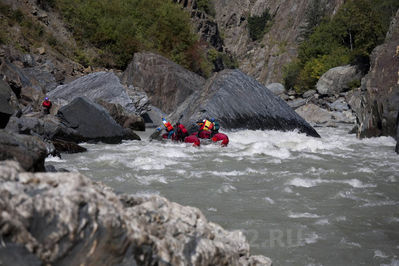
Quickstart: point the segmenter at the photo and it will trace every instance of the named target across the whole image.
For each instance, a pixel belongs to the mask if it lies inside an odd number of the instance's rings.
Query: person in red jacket
[[[218,133],[216,134],[212,137],[212,141],[215,142],[222,141],[221,144],[221,146],[226,147],[228,145],[229,141],[229,140],[228,136],[222,133]]]
[[[183,142],[186,137],[189,136],[187,129],[186,129],[182,123],[181,125],[178,121],[175,126],[177,132],[175,133],[175,137],[177,141],[181,141]]]
[[[44,114],[49,114],[50,112],[51,106],[52,108],[52,104],[48,97],[45,97],[45,98],[42,104]]]

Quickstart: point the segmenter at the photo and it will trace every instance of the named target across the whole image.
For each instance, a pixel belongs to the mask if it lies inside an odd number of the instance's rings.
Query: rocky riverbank
[[[0,263],[6,265],[41,265],[45,264],[64,265],[152,265],[156,264],[167,265],[271,265],[271,260],[263,256],[250,256],[249,247],[242,232],[238,231],[228,232],[218,225],[208,221],[199,209],[180,205],[159,196],[116,195],[112,190],[101,183],[97,183],[78,173],[25,173],[16,161],[2,161],[0,165],[0,231],[2,242],[0,249]]]

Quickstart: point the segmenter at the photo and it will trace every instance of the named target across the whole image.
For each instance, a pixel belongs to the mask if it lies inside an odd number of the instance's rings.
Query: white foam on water
[[[264,197],[263,199],[270,204],[275,204],[275,201],[269,197]]]
[[[137,181],[142,184],[145,185],[149,185],[153,183],[161,183],[166,184],[168,183],[166,179],[163,175],[159,175],[159,174],[157,175],[147,175],[145,176],[143,175],[139,177],[137,177]]]
[[[349,241],[345,238],[342,238],[340,242],[340,244],[342,244],[354,247],[360,248],[362,247],[361,244],[354,242]]]
[[[51,156],[49,156],[45,158],[45,162],[59,162],[57,163],[62,162],[66,162],[66,160],[59,158],[60,157],[49,155]]]
[[[344,216],[338,216],[337,218],[336,216],[336,221],[345,221],[348,219]]]
[[[390,200],[386,200],[388,201],[381,201],[369,202],[360,206],[361,207],[372,207],[389,206],[398,206],[399,204],[399,202],[394,201]]]
[[[213,212],[217,212],[219,210],[215,209],[217,208],[211,207],[206,210]]]
[[[384,253],[380,250],[375,250],[374,253],[374,259],[375,257],[384,258],[388,258],[389,256]]]
[[[393,217],[389,219],[388,218],[388,222],[391,223],[399,223],[399,217]]]
[[[313,244],[317,242],[320,238],[318,234],[314,232],[311,233],[311,234],[306,237],[305,236],[304,242],[307,244]]]
[[[230,184],[226,184],[226,183],[224,184],[216,191],[221,194],[224,193],[226,193],[234,191],[238,190],[237,189],[237,188]]]
[[[323,161],[326,160],[321,157],[313,154],[304,153],[300,153],[298,157],[299,158],[310,159],[318,161]]]
[[[365,168],[359,168],[357,171],[361,173],[373,173],[375,172],[371,169],[367,167],[363,167]]]
[[[320,219],[316,221],[315,224],[318,225],[326,225],[330,224],[328,219]]]
[[[295,213],[290,211],[288,215],[289,218],[297,219],[298,218],[310,218],[314,219],[316,218],[320,218],[320,216],[316,214],[310,213]]]
[[[287,193],[293,193],[293,190],[289,187],[284,187],[283,191]]]
[[[146,197],[154,195],[160,195],[160,192],[156,190],[142,190],[137,192],[133,195],[140,196],[144,196]]]
[[[341,191],[334,197],[335,199],[338,198],[350,199],[356,201],[365,201],[365,200],[358,197],[354,195],[353,196],[353,191]]]
[[[309,188],[317,186],[321,184],[333,184],[331,183],[345,184],[349,185],[355,188],[361,188],[376,187],[376,185],[372,184],[365,184],[361,182],[361,181],[357,179],[343,180],[327,180],[319,178],[315,179],[303,178],[295,178],[285,184],[289,185],[299,187]]]
[[[399,260],[395,257],[396,258],[392,259],[390,264],[382,264],[379,266],[399,266]]]

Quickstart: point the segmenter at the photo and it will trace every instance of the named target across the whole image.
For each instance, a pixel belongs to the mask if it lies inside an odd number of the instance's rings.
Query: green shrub
[[[261,16],[252,16],[248,18],[248,25],[250,38],[254,41],[258,40],[262,38],[266,32],[267,28],[267,24],[272,20],[272,16],[270,14],[268,9],[266,10],[265,10]]]
[[[211,1],[212,0],[197,0],[197,8],[202,11],[211,16],[214,17],[216,14],[214,7]]]
[[[102,63],[98,60],[94,61],[104,66],[107,65],[121,69],[125,68],[132,58],[135,52],[146,50],[157,52],[184,66],[188,67],[197,72],[207,72],[201,70],[201,62],[192,61],[198,57],[206,61],[205,53],[198,44],[198,38],[191,28],[190,16],[178,5],[169,0],[89,0],[85,1],[77,0],[55,0],[55,5],[61,12],[68,23],[68,27],[73,31],[74,35],[81,45],[90,43],[107,55],[107,61]]]
[[[349,82],[348,82],[347,86],[348,86],[350,90],[357,88],[359,88],[361,85],[361,81],[360,79],[357,79],[353,80]]]
[[[295,88],[296,91],[301,92],[314,88],[316,83],[322,74],[329,69],[340,65],[351,64],[356,64],[360,68],[366,70],[369,68],[369,56],[371,52],[375,47],[383,42],[386,33],[388,29],[387,17],[391,17],[393,13],[399,6],[399,1],[394,2],[391,0],[349,0],[341,6],[336,15],[330,19],[324,19],[312,32],[306,40],[300,44],[298,54],[298,60],[288,65],[285,70],[284,75],[284,81],[287,88]],[[390,9],[385,5],[390,3]]]

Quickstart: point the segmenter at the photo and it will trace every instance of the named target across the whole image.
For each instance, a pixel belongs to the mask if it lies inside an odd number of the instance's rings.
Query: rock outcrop
[[[249,256],[249,245],[241,231],[228,232],[218,225],[207,221],[204,215],[196,208],[183,206],[156,195],[151,196],[115,195],[108,187],[94,182],[78,173],[23,173],[15,161],[0,162],[0,235],[2,242],[0,249],[0,264],[19,262],[23,265],[271,265],[270,259],[262,256]]]
[[[45,171],[44,162],[47,155],[47,151],[45,143],[37,137],[25,135],[16,134],[8,132],[4,130],[0,130],[0,161],[7,160],[15,160],[19,162],[22,168],[26,171],[30,171],[34,172],[41,171]],[[0,174],[2,171],[0,169]]]
[[[16,96],[6,82],[1,79],[0,80],[0,128],[4,128],[7,124],[11,115],[18,109],[17,101]]]
[[[361,89],[357,94],[361,102],[358,108],[354,109],[357,115],[359,126],[358,136],[362,137],[389,136],[396,137],[396,121],[399,108],[399,16],[399,9],[391,23],[390,29],[384,43],[374,49],[371,55],[371,65],[369,73],[362,79]],[[351,101],[356,103],[356,100]]]
[[[360,70],[355,66],[346,65],[348,66],[341,66],[333,68],[324,73],[318,81],[316,86],[317,90],[320,95],[334,95],[346,91],[350,89],[350,83],[354,81],[358,81],[362,78],[362,74]]]
[[[173,111],[185,100],[196,91],[200,90],[205,83],[204,78],[161,56],[151,53],[136,53],[133,60],[126,69],[122,77],[122,83],[143,89],[147,94],[152,105],[159,108],[165,113],[169,113]]]
[[[398,153],[399,155],[399,111],[398,113],[396,125],[396,140],[397,142],[395,150],[397,154]]]
[[[223,50],[223,39],[221,38],[219,30],[216,21],[205,12],[198,9],[198,5],[197,0],[173,0],[181,5],[191,13],[191,18],[202,41],[206,42],[213,46],[216,50],[221,51]]]
[[[144,131],[145,131],[145,125],[144,120],[141,116],[134,114],[129,113],[119,104],[110,103],[100,99],[95,102],[97,103],[106,109],[116,122],[124,128],[129,128],[133,130]]]
[[[311,0],[289,0],[285,1],[279,0],[274,1],[264,0],[219,0],[213,1],[216,12],[215,18],[221,32],[223,32],[224,47],[238,59],[240,68],[245,73],[255,78],[261,83],[265,85],[274,82],[282,82],[283,67],[297,56],[298,40],[301,34],[301,29],[306,23],[306,13],[308,9],[315,2]],[[249,16],[261,16],[267,9],[274,19],[262,39],[256,41],[252,41],[249,36],[248,23]],[[327,15],[333,14],[345,0],[326,0],[321,3],[326,10]]]
[[[71,140],[76,142],[93,141],[101,141],[107,143],[120,143],[124,139],[139,139],[139,137],[131,136],[130,137],[131,131],[127,137],[126,132],[110,115],[103,107],[91,101],[85,97],[77,97],[69,104],[59,109],[57,116],[60,117],[62,123],[68,127],[73,129],[74,133],[68,136],[63,136],[64,139]]]
[[[178,108],[176,112],[170,117],[172,121],[176,121],[183,114],[182,123],[188,125],[192,122],[207,117],[217,119],[223,128],[232,129],[238,128],[255,129],[269,129],[286,131],[298,129],[299,131],[315,137],[319,137],[318,133],[302,118],[291,109],[282,99],[275,95],[254,79],[237,70],[224,70],[209,80],[203,90],[194,94]]]
[[[119,78],[113,72],[96,72],[77,79],[65,85],[61,85],[48,93],[48,96],[55,102],[62,106],[67,104],[77,97],[80,97],[84,96],[93,101],[100,99],[112,103],[119,104],[130,112],[136,112],[134,104],[128,95],[125,87],[120,82]]]

